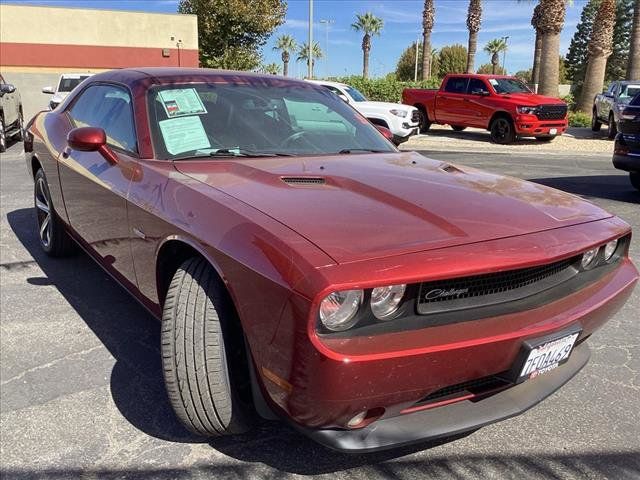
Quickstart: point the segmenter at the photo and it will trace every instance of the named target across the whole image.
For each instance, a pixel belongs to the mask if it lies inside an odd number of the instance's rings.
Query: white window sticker
[[[184,89],[172,89],[160,91],[159,95],[168,117],[172,118],[180,116],[207,113],[200,97],[194,88],[188,88]]]
[[[163,120],[159,122],[160,129],[168,152],[173,155],[200,149],[206,149],[211,147],[210,143],[202,124],[200,117],[196,116],[182,117]]]
[[[493,86],[494,86],[498,85],[498,81],[497,80],[492,78],[493,79],[489,79],[489,83]]]

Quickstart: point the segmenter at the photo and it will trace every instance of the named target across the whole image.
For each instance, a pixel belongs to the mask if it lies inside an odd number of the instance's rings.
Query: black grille
[[[418,304],[418,313],[427,314],[496,304],[519,299],[535,294],[564,282],[575,275],[578,271],[575,265],[580,257],[575,257],[545,265],[502,272],[465,277],[421,283]]]
[[[559,120],[564,119],[567,113],[567,106],[563,104],[558,104],[554,105],[542,105],[538,107],[536,115],[541,120]]]
[[[325,184],[325,179],[321,177],[282,177],[282,180],[286,183],[292,185],[318,185]]]
[[[419,123],[421,119],[421,115],[420,111],[416,110],[415,109],[412,113],[411,119],[412,123]]]
[[[417,404],[420,405],[447,399],[447,397],[456,398],[468,394],[480,395],[497,389],[501,389],[512,385],[512,383],[496,375],[492,375],[445,387],[432,393],[420,400]]]

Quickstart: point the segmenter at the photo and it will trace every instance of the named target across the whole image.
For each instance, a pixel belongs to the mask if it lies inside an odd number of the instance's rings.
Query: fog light
[[[348,421],[347,426],[351,428],[354,428],[361,424],[365,419],[368,411],[364,411],[359,413],[353,417]]]
[[[593,265],[594,262],[597,255],[598,249],[599,248],[595,248],[584,252],[581,262],[582,269],[586,269]]]
[[[618,242],[617,238],[616,239],[609,242],[605,245],[604,254],[604,260],[608,262],[609,261],[611,260],[617,248]]]

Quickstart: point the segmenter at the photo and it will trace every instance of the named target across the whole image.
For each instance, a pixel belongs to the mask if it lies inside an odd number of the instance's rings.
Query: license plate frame
[[[517,384],[544,374],[560,366],[568,361],[574,349],[582,331],[581,326],[575,327],[541,337],[527,340],[523,344],[510,372],[510,376],[512,381]],[[562,348],[558,349],[554,348],[554,343],[559,347],[569,347],[568,351],[563,355]],[[545,358],[548,354],[549,358]],[[534,358],[538,358],[537,362]]]

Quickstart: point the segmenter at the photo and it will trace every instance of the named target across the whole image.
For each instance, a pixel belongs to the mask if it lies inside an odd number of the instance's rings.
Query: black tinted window
[[[640,93],[638,94],[636,94],[634,98],[630,101],[630,105],[635,106],[640,106]]]
[[[110,85],[96,85],[88,87],[75,102],[69,112],[76,127],[87,126],[99,127],[105,130],[109,144],[129,151],[136,151],[136,141],[130,95],[126,90]]]
[[[467,82],[468,82],[467,78],[457,77],[453,77],[448,80],[445,89],[446,92],[455,93],[466,93]]]
[[[475,79],[470,79],[467,92],[471,94],[484,93],[489,93],[488,89],[486,85],[482,80],[473,78]]]

